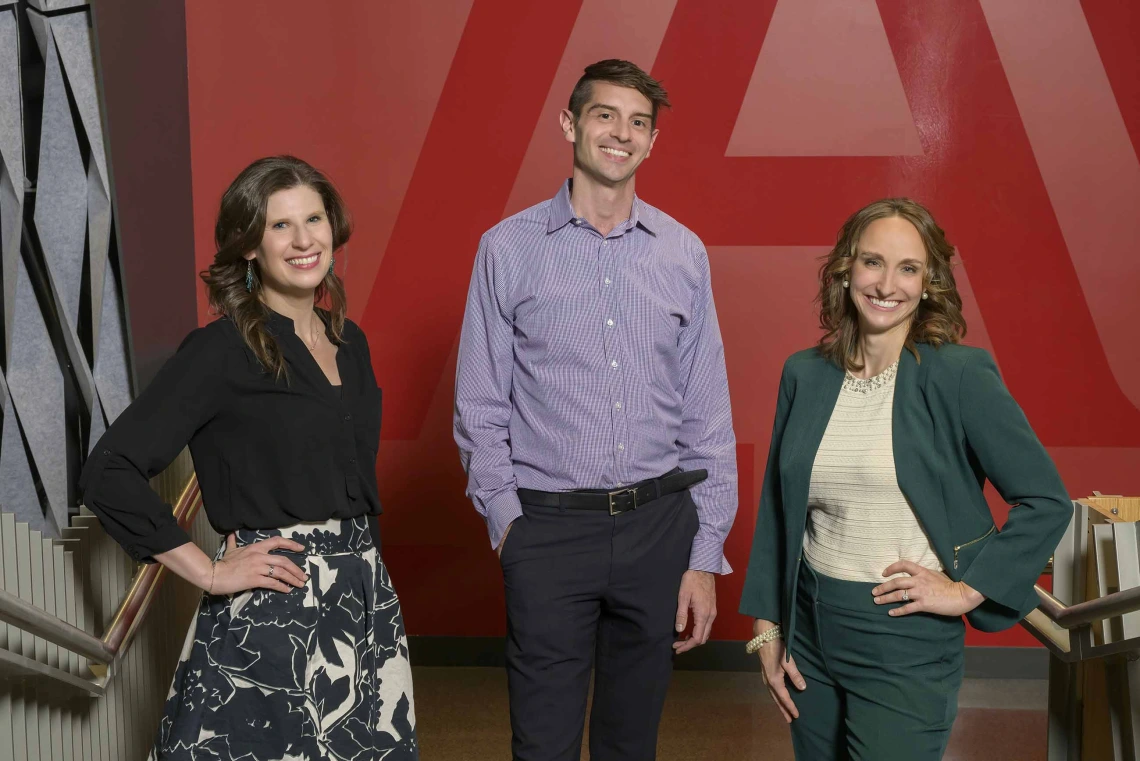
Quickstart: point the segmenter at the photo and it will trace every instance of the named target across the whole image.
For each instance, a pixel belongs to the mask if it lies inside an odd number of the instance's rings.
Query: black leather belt
[[[581,490],[562,492],[549,492],[520,488],[517,492],[521,503],[525,505],[592,510],[605,510],[614,515],[641,507],[661,497],[687,489],[707,478],[707,469],[690,471],[674,471],[658,478],[645,480],[629,486],[613,490]]]

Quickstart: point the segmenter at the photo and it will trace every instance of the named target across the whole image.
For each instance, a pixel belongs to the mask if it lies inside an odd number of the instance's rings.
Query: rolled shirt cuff
[[[164,525],[155,532],[146,537],[124,545],[127,552],[137,561],[148,563],[156,562],[153,556],[176,548],[192,541],[189,535],[175,521]]]

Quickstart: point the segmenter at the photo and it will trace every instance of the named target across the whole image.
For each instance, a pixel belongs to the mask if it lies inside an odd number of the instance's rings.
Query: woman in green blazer
[[[963,668],[964,616],[978,629],[995,632],[1013,625],[1037,605],[1033,586],[1069,521],[1072,507],[1056,469],[984,350],[958,345],[966,329],[952,271],[953,248],[925,207],[906,199],[886,199],[867,206],[847,220],[821,270],[820,317],[825,334],[818,346],[792,355],[784,365],[757,522],[740,611],[756,619],[749,652],[759,652],[768,689],[791,727],[797,760],[857,759],[923,761],[942,757],[956,711]],[[995,527],[982,489],[987,478],[1013,508],[1000,531]]]

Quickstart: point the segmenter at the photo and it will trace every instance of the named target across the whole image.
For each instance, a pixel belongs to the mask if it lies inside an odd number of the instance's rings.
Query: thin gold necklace
[[[311,353],[316,351],[315,350],[320,341],[320,338],[322,331],[317,331],[314,339],[311,345],[302,336],[302,340]],[[312,324],[310,322],[310,327]],[[323,321],[322,326],[323,328]]]

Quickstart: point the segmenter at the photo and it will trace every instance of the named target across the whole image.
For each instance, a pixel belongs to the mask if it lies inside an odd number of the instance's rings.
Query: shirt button
[[[620,451],[624,451],[625,447],[624,443],[619,443],[616,448]]]
[[[610,285],[612,281],[611,280],[608,276],[604,278],[604,282],[606,285]]]
[[[607,319],[606,324],[611,327],[615,324],[613,319],[611,318],[612,319]]]
[[[615,409],[620,410],[622,409],[622,404],[620,401],[615,403]]]
[[[618,361],[615,359],[611,361],[611,367],[616,368],[619,366]]]
[[[344,420],[347,421],[351,420],[351,416],[350,414],[346,414],[344,417]]]
[[[354,458],[350,458],[349,463],[355,465],[356,463],[356,459]]]
[[[603,240],[603,244],[604,246],[608,246],[609,245],[609,241],[607,240]]]

